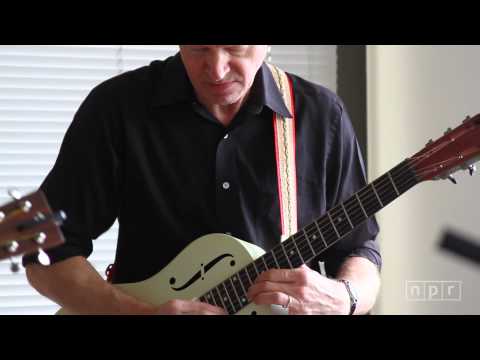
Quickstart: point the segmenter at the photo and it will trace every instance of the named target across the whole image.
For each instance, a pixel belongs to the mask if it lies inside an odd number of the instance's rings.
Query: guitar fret
[[[214,288],[213,287],[210,291],[211,294],[216,305],[225,309],[222,305],[221,302],[217,296],[214,290],[216,289]]]
[[[390,180],[398,196],[400,196],[401,195],[397,188],[393,179],[389,171],[388,173],[387,173]]]
[[[370,218],[369,217],[363,206],[361,201],[358,195],[358,193],[356,193],[355,196],[360,206],[360,207],[364,214],[366,219]]]
[[[278,269],[279,269],[281,268],[276,258],[273,250],[269,252],[273,253],[272,254],[272,256]]]
[[[353,230],[354,228],[354,227],[346,210],[343,204],[341,204],[341,206],[343,210],[350,225]]]
[[[338,237],[338,238],[342,238],[341,237],[334,223],[332,218],[331,217],[330,212],[327,212],[328,217],[332,225],[334,230],[336,233]]]
[[[246,273],[248,281],[249,281],[249,282],[250,287],[253,283],[250,277],[246,268],[245,268],[242,270]]]
[[[283,245],[283,243],[280,243],[281,247],[282,248],[285,255],[288,263],[291,269],[293,269],[293,267],[287,254]]]
[[[223,300],[223,297],[218,287],[215,287],[215,291],[216,289],[220,300],[222,304],[222,306],[225,310],[229,311],[228,307],[225,304]]]
[[[247,292],[243,284],[243,282],[241,278],[240,273],[238,273],[237,279],[238,277],[238,282],[239,282],[241,286],[243,291],[243,292],[244,297],[247,293]]]
[[[207,297],[210,297],[213,301],[213,305],[217,306],[218,308],[218,304],[217,304],[214,296],[212,292],[213,291],[209,291]]]
[[[313,248],[310,242],[309,237],[308,237],[306,232],[305,229],[302,229],[304,233],[307,240],[307,242],[312,252],[313,256],[316,256],[316,253]]]
[[[208,297],[204,295],[204,296],[199,297],[199,300],[202,302],[207,303],[211,305],[213,304],[210,302]]]
[[[225,289],[226,294],[229,301],[232,306],[233,309],[236,313],[236,309],[234,304],[226,287],[224,281],[222,284],[224,289]]]
[[[381,206],[384,207],[384,206],[376,190],[373,182],[372,181],[371,186]]]
[[[326,242],[322,232],[320,229],[317,221],[314,221],[315,224],[317,228],[321,238],[325,246],[325,248],[328,248],[328,246],[327,242]]]
[[[252,262],[254,269],[258,277],[259,273],[260,274],[256,266],[255,262],[256,261]]]
[[[304,265],[305,261],[302,256],[299,250],[295,240],[294,239],[293,237],[292,240],[298,253],[301,260]]]
[[[280,244],[280,246],[275,247],[272,249],[272,253],[275,253],[275,251],[279,251],[279,254],[276,254],[275,256],[279,265],[279,268],[284,268],[288,267],[288,261],[284,261],[286,257],[284,256]],[[282,266],[282,263],[286,263],[284,264]]]
[[[261,258],[265,266],[266,270],[269,270],[269,268],[264,258],[264,256],[261,257]]]
[[[236,288],[231,278],[229,278],[229,280],[233,288],[235,294],[239,302],[240,306],[241,306],[243,302],[242,301],[239,296]]]

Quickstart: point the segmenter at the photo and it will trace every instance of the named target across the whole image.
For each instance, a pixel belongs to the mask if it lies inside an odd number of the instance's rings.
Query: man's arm
[[[349,257],[342,265],[337,275],[337,279],[349,280],[357,293],[358,301],[354,314],[367,314],[374,307],[381,284],[379,272],[377,266],[365,258],[361,257]]]
[[[36,264],[27,265],[26,270],[27,277],[31,285],[41,294],[49,298],[61,306],[76,314],[196,314],[223,314],[223,310],[204,303],[191,301],[173,300],[159,306],[154,306],[140,301],[129,295],[124,293],[109,283],[105,281],[84,257],[76,256],[46,267]]]

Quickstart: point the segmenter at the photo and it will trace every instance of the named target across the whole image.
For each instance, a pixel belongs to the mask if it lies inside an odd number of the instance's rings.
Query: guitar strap
[[[293,234],[297,232],[297,186],[296,182],[295,121],[295,107],[293,89],[291,80],[284,71],[271,64],[267,64],[271,71],[278,88],[290,113],[294,117],[290,118],[285,118],[274,112],[273,117],[273,121],[275,144],[275,150],[280,211],[281,223],[282,230],[281,241],[283,241]]]

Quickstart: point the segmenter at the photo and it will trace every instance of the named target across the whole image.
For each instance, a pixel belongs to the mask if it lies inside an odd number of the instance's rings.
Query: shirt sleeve
[[[120,186],[118,173],[120,172],[119,131],[116,123],[119,118],[114,109],[115,100],[111,86],[103,83],[91,91],[79,108],[65,135],[56,161],[52,169],[39,188],[44,192],[53,211],[63,210],[68,217],[61,228],[65,238],[65,243],[59,246],[46,251],[50,258],[52,264],[74,256],[88,257],[92,253],[93,247],[92,240],[96,238],[111,227],[117,216],[118,209],[117,196]],[[36,256],[23,256],[22,262],[24,266],[28,264],[37,262]]]
[[[330,150],[327,160],[327,208],[330,209],[347,200],[367,184],[364,162],[356,136],[348,114],[342,102],[338,98],[337,103],[338,109],[336,117],[331,123]],[[327,274],[335,276],[346,258],[357,256],[366,258],[374,264],[381,270],[382,262],[377,236],[379,231],[379,227],[374,215],[365,222],[359,226],[349,235],[327,250],[328,259],[325,263]]]

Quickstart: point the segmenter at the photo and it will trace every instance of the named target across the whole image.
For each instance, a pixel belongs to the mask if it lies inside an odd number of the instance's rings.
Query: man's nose
[[[215,81],[213,82],[218,82],[224,79],[229,71],[229,60],[227,55],[218,52],[211,55],[207,63],[207,69],[210,80]]]

